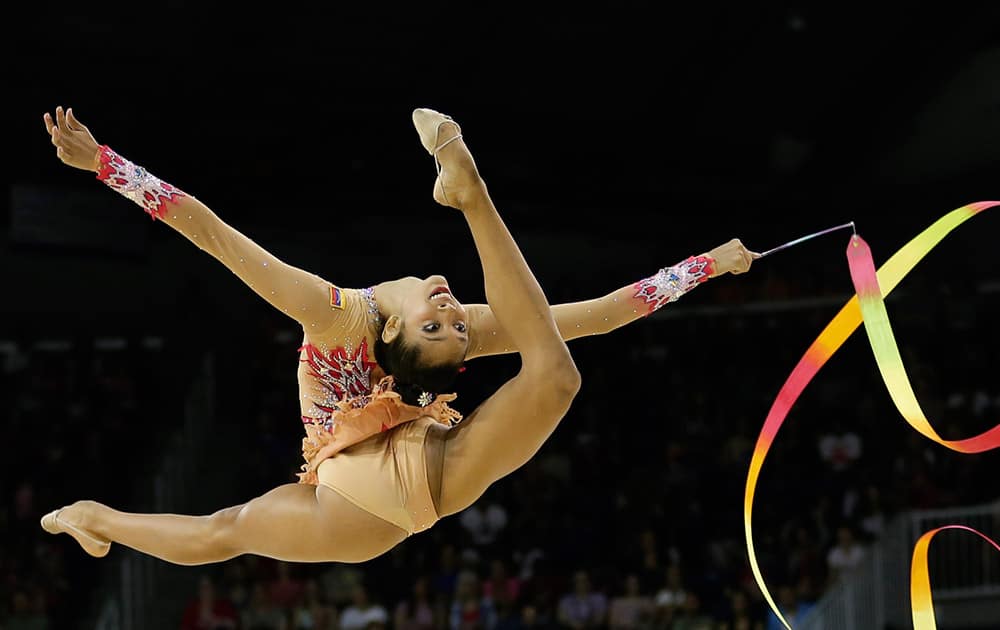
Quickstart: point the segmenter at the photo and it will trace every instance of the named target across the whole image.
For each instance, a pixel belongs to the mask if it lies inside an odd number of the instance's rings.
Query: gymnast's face
[[[390,321],[385,324],[391,335],[403,333],[406,343],[419,349],[422,362],[426,361],[430,365],[457,364],[464,360],[469,346],[469,338],[466,309],[451,293],[446,279],[438,274],[425,279],[411,278],[400,307],[400,312],[397,322]],[[398,328],[398,333],[389,327]]]

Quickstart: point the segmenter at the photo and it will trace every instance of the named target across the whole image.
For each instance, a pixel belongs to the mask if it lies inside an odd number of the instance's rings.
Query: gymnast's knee
[[[581,374],[568,352],[563,356],[552,358],[539,366],[533,376],[546,386],[543,390],[557,403],[569,403],[574,399],[581,387]]]
[[[231,553],[237,555],[243,552],[240,545],[239,538],[237,534],[238,526],[237,521],[244,506],[224,509],[205,517],[204,532],[201,538],[206,546],[214,551]]]
[[[563,394],[567,396],[571,399],[577,395],[581,388],[582,381],[580,372],[572,358],[570,357],[565,364],[560,367],[559,381],[558,382],[563,391]]]

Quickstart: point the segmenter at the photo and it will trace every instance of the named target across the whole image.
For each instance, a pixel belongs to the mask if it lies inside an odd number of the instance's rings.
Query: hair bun
[[[397,381],[394,384],[394,389],[401,397],[404,402],[411,405],[420,406],[420,398],[424,391],[421,387],[411,383],[404,383]]]

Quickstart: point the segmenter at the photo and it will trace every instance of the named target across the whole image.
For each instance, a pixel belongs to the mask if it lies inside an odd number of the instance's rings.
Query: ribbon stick
[[[857,235],[852,236],[848,249],[848,259],[857,294],[851,298],[809,347],[780,390],[766,418],[751,458],[744,497],[744,528],[749,560],[754,577],[766,601],[786,628],[791,628],[777,607],[763,580],[754,550],[752,531],[752,511],[754,494],[764,460],[789,411],[810,381],[864,320],[876,360],[894,403],[908,423],[928,438],[953,450],[966,453],[982,452],[1000,445],[1000,426],[967,440],[947,441],[938,436],[920,410],[904,370],[889,325],[883,300],[922,258],[957,226],[982,211],[1000,204],[992,201],[974,203],[952,211],[935,222],[899,250],[876,273],[869,249]],[[916,626],[921,630],[934,629],[928,578],[926,599],[932,625]],[[914,598],[913,610],[916,617],[919,598]],[[926,555],[923,568],[926,573]]]
[[[855,223],[852,221],[847,223],[829,228],[801,237],[792,240],[781,245],[768,250],[760,254],[758,258],[762,258],[774,253],[812,239],[832,232],[837,230],[844,229],[848,227],[855,229]]]

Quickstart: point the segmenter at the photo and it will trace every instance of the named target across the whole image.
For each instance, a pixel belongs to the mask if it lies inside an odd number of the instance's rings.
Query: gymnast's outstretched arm
[[[661,269],[657,274],[621,288],[604,296],[584,301],[554,305],[551,310],[562,339],[566,341],[586,336],[604,334],[644,317],[672,302],[710,278],[727,273],[739,274],[747,271],[753,260],[760,255],[746,249],[738,239],[731,240],[699,256],[692,256],[671,267]],[[500,324],[488,305],[473,304],[467,306],[470,340],[467,359],[518,351],[518,346]]]
[[[43,118],[60,160],[73,167],[96,172],[98,179],[144,208],[151,218],[161,220],[221,262],[258,294],[275,307],[301,324],[307,333],[317,335],[328,329],[342,313],[339,289],[313,274],[284,263],[222,220],[207,206],[194,197],[160,180],[141,167],[135,165],[105,146],[99,145],[87,128],[75,118],[71,109],[64,111],[60,106],[56,111],[55,119],[47,112]]]

